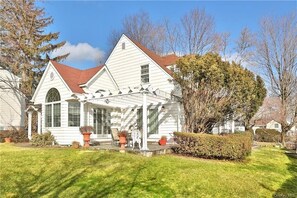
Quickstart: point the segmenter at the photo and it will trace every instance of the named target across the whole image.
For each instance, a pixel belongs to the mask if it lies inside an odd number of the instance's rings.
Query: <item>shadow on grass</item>
[[[56,162],[52,162],[45,160],[45,164],[36,170],[30,170],[20,172],[15,170],[9,174],[15,175],[17,179],[14,180],[13,185],[15,188],[11,195],[18,197],[40,197],[44,196],[49,197],[105,197],[109,196],[118,197],[135,197],[141,195],[159,195],[161,190],[167,196],[174,196],[173,190],[167,187],[161,179],[163,174],[167,174],[159,169],[155,170],[147,159],[131,165],[130,159],[119,157],[118,160],[112,159],[109,154],[102,154],[98,156],[91,155],[84,159],[78,158],[78,163],[66,159]],[[48,162],[58,164],[51,166],[47,166]]]
[[[293,156],[289,154],[287,154],[290,160],[290,164],[288,166],[288,170],[290,173],[292,177],[284,182],[281,187],[281,188],[277,190],[273,197],[278,198],[296,198],[297,196],[297,160],[296,156]]]

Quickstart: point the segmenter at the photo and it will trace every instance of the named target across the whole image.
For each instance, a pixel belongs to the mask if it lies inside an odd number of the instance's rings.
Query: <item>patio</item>
[[[170,142],[164,146],[160,146],[158,143],[154,142],[148,142],[148,150],[142,150],[137,147],[137,145],[133,150],[132,147],[128,147],[126,146],[124,150],[121,150],[120,146],[118,146],[114,144],[112,144],[112,142],[102,142],[98,145],[94,144],[92,145],[91,143],[90,149],[99,150],[106,150],[113,151],[126,152],[130,153],[139,154],[147,157],[151,157],[155,155],[161,155],[171,153],[171,148],[175,145],[174,142]]]

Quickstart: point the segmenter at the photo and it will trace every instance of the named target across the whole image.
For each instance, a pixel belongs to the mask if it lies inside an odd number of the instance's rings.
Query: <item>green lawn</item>
[[[148,158],[132,154],[124,154],[116,152],[81,150],[49,148],[25,148],[0,143],[0,196],[5,197],[118,197],[274,197],[297,197],[297,159],[288,158],[283,151],[275,148],[265,148],[253,151],[252,155],[244,162],[234,162],[198,159],[169,155],[159,156]]]

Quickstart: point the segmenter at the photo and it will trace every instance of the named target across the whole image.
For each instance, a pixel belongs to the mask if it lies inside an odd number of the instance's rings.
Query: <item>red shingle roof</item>
[[[59,63],[51,60],[52,65],[54,66],[61,76],[65,82],[74,93],[84,93],[84,91],[79,85],[87,82],[99,71],[103,68],[103,65],[92,68],[85,70],[81,70],[62,64]]]
[[[162,57],[158,55],[142,45],[138,42],[134,40],[129,38],[132,42],[146,54],[154,61],[159,65],[161,66],[163,70],[165,70],[168,74],[172,75],[172,71],[165,66],[174,65],[179,58],[179,57],[174,54],[167,55]]]

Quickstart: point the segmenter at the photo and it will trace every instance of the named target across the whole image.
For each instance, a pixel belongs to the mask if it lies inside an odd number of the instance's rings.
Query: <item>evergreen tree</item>
[[[27,96],[32,96],[34,89],[39,82],[45,67],[50,59],[58,61],[66,58],[69,54],[56,57],[49,57],[52,51],[63,46],[66,42],[61,42],[54,44],[51,42],[58,39],[59,33],[46,33],[45,28],[54,22],[53,21],[52,17],[46,17],[45,14],[44,9],[36,7],[34,0],[12,0],[8,1],[0,1],[0,25],[1,29],[0,34],[1,34],[0,41],[1,44],[0,49],[0,60],[1,66],[9,70],[14,74],[21,77],[22,81],[20,90]]]

